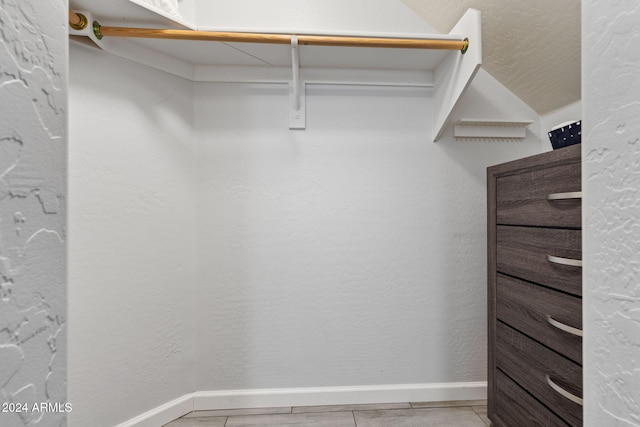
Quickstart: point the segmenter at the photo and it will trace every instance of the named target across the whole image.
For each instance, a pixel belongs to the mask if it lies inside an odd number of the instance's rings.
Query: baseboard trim
[[[193,394],[188,394],[151,410],[123,423],[117,425],[116,427],[160,427],[185,415],[193,411]]]
[[[470,400],[484,400],[487,396],[487,382],[466,382],[458,383],[409,384],[364,386],[295,388],[206,391],[197,392],[185,395],[121,424],[115,427],[160,427],[195,410],[238,409],[253,408],[300,406],[335,405],[363,404],[372,403],[427,402]]]
[[[303,406],[409,402],[453,401],[458,400],[482,400],[487,398],[487,382],[467,382],[465,383],[405,384],[395,385],[357,386],[304,388],[270,389],[207,391],[194,393],[194,410],[237,409],[246,408]]]

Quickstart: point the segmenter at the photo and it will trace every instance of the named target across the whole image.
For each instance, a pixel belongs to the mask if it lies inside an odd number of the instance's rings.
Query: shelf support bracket
[[[292,79],[289,85],[289,129],[306,129],[306,99],[305,82],[300,81],[299,50],[298,38],[292,35],[291,40],[292,68]]]
[[[470,8],[465,13],[451,31],[450,34],[468,34],[469,42],[463,52],[451,52],[445,58],[435,69],[434,110],[434,125],[433,142],[438,141],[448,124],[455,108],[460,102],[480,67],[482,63],[482,36],[481,15],[480,11]]]
[[[69,12],[69,35],[74,36],[83,36],[89,38],[95,45],[104,50],[108,50],[109,44],[108,40],[103,40],[101,35],[99,32],[99,25],[97,21],[95,21],[91,13],[87,11],[76,11],[74,12]],[[77,20],[81,21],[78,23],[74,22]]]

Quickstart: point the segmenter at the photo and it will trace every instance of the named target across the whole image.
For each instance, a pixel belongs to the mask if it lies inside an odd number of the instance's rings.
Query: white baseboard
[[[487,382],[470,382],[465,383],[406,384],[390,385],[327,387],[275,389],[233,390],[201,392],[194,393],[194,410],[209,410],[231,408],[248,408],[356,404],[377,403],[419,402],[465,400],[479,400],[486,399],[487,393]]]
[[[185,415],[193,411],[193,394],[188,394],[179,398],[153,409],[134,418],[118,425],[115,427],[160,427]]]
[[[375,403],[426,402],[470,400],[482,400],[487,398],[487,382],[467,382],[460,383],[409,384],[391,385],[328,387],[269,389],[202,391],[189,394],[152,410],[115,427],[160,427],[192,411],[273,407],[362,404]]]

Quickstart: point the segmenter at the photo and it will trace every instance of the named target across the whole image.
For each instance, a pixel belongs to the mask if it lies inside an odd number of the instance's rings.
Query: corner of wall
[[[193,311],[196,276],[196,146],[193,136],[193,82],[74,42],[71,49],[69,97],[70,101],[69,190],[73,195],[69,208],[69,255],[73,262],[69,268],[69,318],[73,327],[70,334],[69,393],[77,407],[69,417],[73,425],[112,426],[195,389],[195,335],[197,326]]]

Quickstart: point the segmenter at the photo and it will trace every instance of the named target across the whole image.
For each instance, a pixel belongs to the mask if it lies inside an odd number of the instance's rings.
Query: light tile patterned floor
[[[456,401],[454,402],[422,402],[382,404],[267,408],[205,411],[195,411],[163,427],[310,427],[486,427],[491,425],[486,414],[486,401]]]

